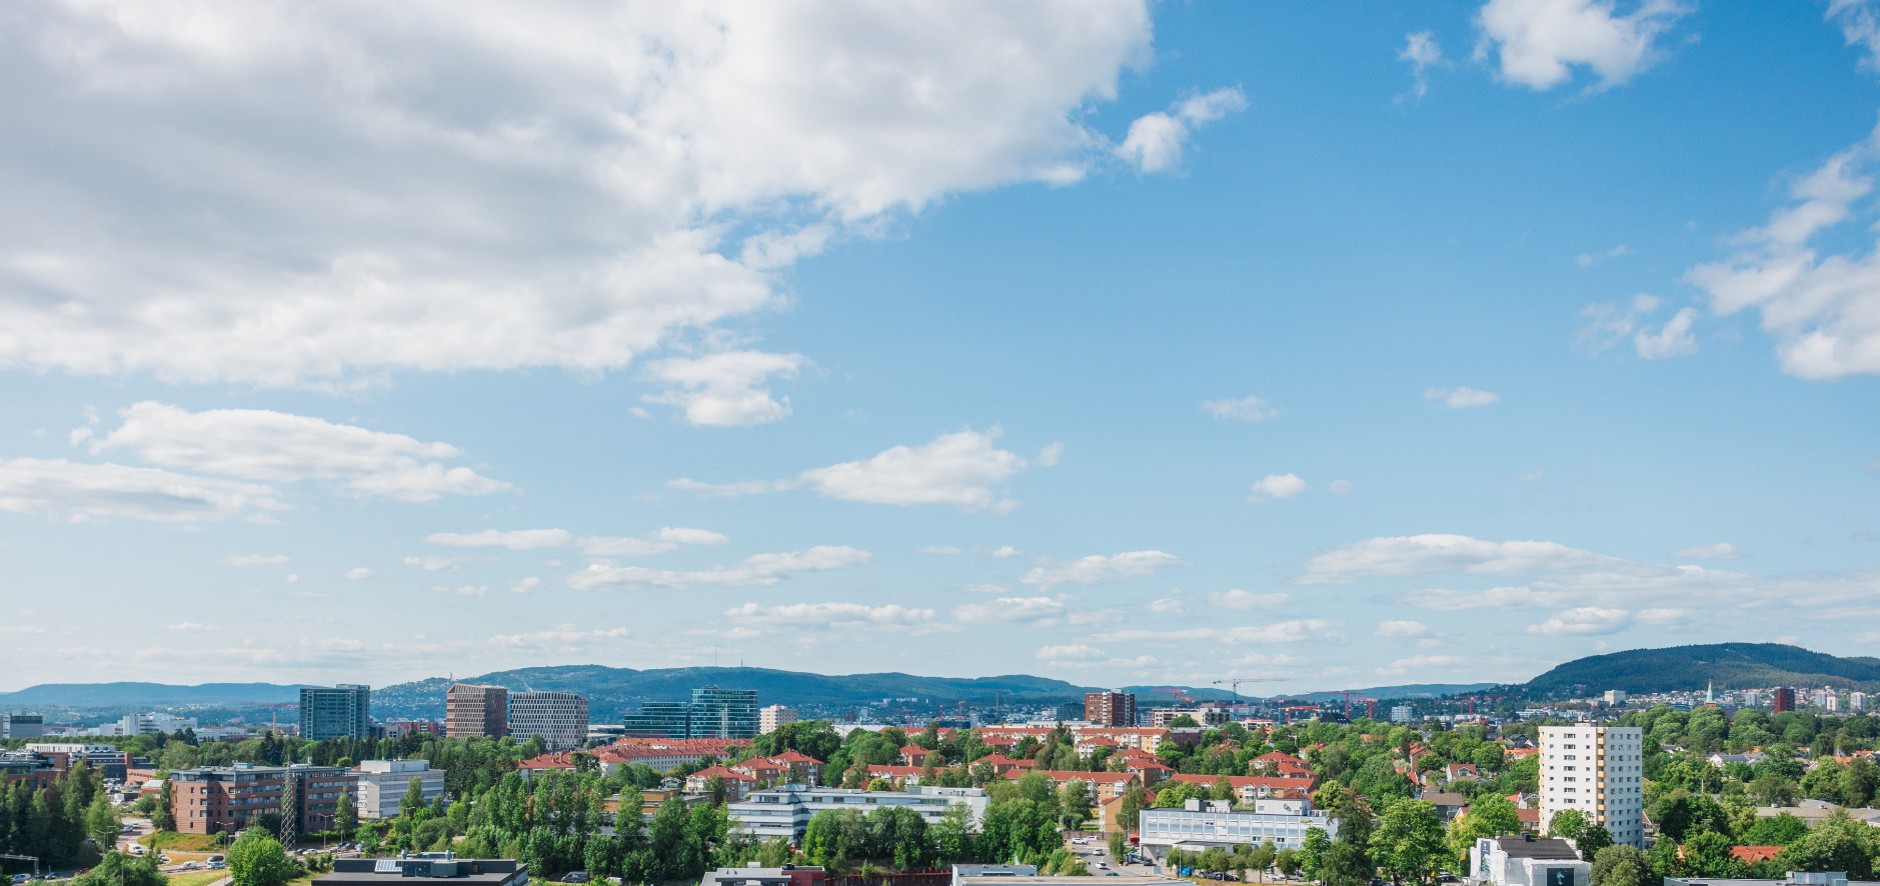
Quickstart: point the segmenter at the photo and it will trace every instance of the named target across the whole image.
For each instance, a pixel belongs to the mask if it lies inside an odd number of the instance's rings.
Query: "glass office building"
[[[692,690],[691,702],[672,702],[650,701],[643,703],[639,714],[625,716],[624,736],[647,738],[752,738],[759,734],[760,714],[756,691],[707,687]]]
[[[341,738],[370,739],[370,686],[351,684],[340,684],[332,688],[318,687],[303,687],[300,692],[300,733],[302,738],[313,741]]]

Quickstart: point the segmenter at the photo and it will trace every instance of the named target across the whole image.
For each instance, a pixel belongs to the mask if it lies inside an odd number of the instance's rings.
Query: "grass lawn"
[[[206,886],[229,875],[225,869],[224,870],[198,871],[166,874],[169,886]]]
[[[214,853],[221,849],[217,835],[199,834],[188,834],[168,832],[155,832],[139,838],[137,842],[151,849],[192,852]]]

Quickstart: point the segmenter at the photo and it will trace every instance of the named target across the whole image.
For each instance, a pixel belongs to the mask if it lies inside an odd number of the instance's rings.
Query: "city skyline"
[[[1880,6],[1556,2],[1573,28],[1541,27],[1541,5],[1520,0],[1375,7],[1356,17],[1307,8],[1114,3],[713,6],[468,13],[421,3],[395,22],[343,3],[297,12],[209,2],[187,22],[135,4],[27,4],[2,26],[17,124],[0,142],[0,370],[0,559],[10,578],[5,691],[53,681],[392,683],[545,664],[652,668],[734,663],[818,673],[1039,674],[1094,688],[1268,676],[1258,694],[1428,682],[1522,681],[1584,654],[1687,643],[1780,641],[1849,656],[1880,643],[1880,388],[1880,261],[1871,242],[1880,108]],[[74,602],[130,617],[110,632],[72,617]]]

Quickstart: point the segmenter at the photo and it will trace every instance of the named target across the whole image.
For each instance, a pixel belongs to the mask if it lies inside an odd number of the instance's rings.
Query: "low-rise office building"
[[[1498,886],[1590,886],[1591,863],[1582,860],[1568,840],[1554,838],[1540,839],[1525,835],[1478,839],[1470,850],[1469,872],[1464,881],[1471,886],[1494,884]]]
[[[316,886],[409,886],[412,879],[445,879],[455,886],[526,886],[529,882],[529,870],[526,864],[510,859],[478,859],[421,857],[417,858],[334,858],[332,872],[315,880]]]
[[[1337,822],[1323,813],[1314,811],[1305,799],[1258,800],[1248,809],[1236,810],[1232,802],[1191,799],[1181,808],[1152,808],[1140,810],[1138,831],[1140,846],[1145,854],[1156,859],[1165,858],[1170,850],[1199,851],[1216,848],[1232,851],[1236,845],[1258,845],[1271,841],[1277,849],[1297,849],[1303,845],[1307,830],[1316,827],[1335,837]]]
[[[403,800],[409,792],[413,778],[418,780],[424,802],[429,804],[445,794],[445,771],[431,768],[426,760],[367,760],[361,762],[356,770],[358,799],[356,809],[361,819],[386,819],[400,816]]]
[[[252,818],[264,812],[279,812],[284,785],[293,780],[298,814],[297,828],[304,832],[332,828],[339,796],[355,792],[355,775],[345,768],[299,764],[287,767],[268,767],[239,763],[230,767],[209,767],[171,771],[172,812],[177,832],[204,834],[238,831]]]
[[[988,801],[985,791],[977,788],[919,786],[903,791],[872,791],[793,784],[752,793],[746,800],[728,805],[728,812],[734,829],[755,836],[760,842],[781,836],[795,843],[800,843],[810,818],[823,810],[854,809],[865,815],[881,807],[896,806],[913,809],[931,826],[940,822],[951,806],[965,805],[975,823],[982,822]]]

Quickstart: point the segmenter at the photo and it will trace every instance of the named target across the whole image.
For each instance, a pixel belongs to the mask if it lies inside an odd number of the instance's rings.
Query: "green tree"
[[[101,852],[109,851],[115,844],[122,826],[116,810],[104,792],[100,791],[95,795],[85,814],[85,830],[97,844]]]
[[[334,827],[341,841],[349,841],[352,833],[357,827],[358,823],[357,811],[350,791],[342,791],[337,801],[334,819]]]
[[[1547,836],[1577,841],[1589,825],[1588,821],[1584,813],[1576,809],[1566,809],[1556,813],[1547,824]]]
[[[1812,872],[1834,871],[1845,872],[1850,880],[1872,880],[1875,851],[1880,848],[1880,839],[1872,826],[1850,819],[1843,812],[1838,814],[1820,823],[1787,849],[1782,856],[1792,870]]]
[[[1146,803],[1146,792],[1139,782],[1132,782],[1120,799],[1116,818],[1118,827],[1126,831],[1134,831],[1138,829],[1140,812]]]
[[[409,781],[407,790],[400,802],[400,816],[408,819],[420,816],[424,813],[426,805],[421,777],[414,777]]]
[[[166,777],[162,784],[156,806],[151,815],[152,826],[159,831],[173,831],[175,825],[173,812],[174,808],[173,793],[171,780]]]
[[[948,805],[939,822],[930,829],[938,862],[942,864],[952,864],[977,858],[975,851],[976,825],[970,808],[962,802]]]
[[[1368,810],[1355,795],[1339,790],[1327,808],[1337,823],[1337,835],[1321,859],[1319,873],[1326,886],[1367,886],[1376,873],[1376,867],[1370,855],[1369,846],[1375,824]]]
[[[1389,807],[1379,821],[1369,841],[1370,852],[1377,865],[1389,874],[1393,883],[1414,882],[1423,884],[1438,866],[1438,860],[1444,853],[1444,832],[1440,817],[1433,803],[1422,801],[1402,801]]]
[[[1609,831],[1604,825],[1590,824],[1585,827],[1575,841],[1575,846],[1579,850],[1582,860],[1591,862],[1599,850],[1612,845],[1614,841]]]
[[[268,833],[255,829],[244,830],[227,851],[228,872],[234,886],[282,886],[300,875],[300,869],[287,856],[281,843]]]
[[[1644,853],[1630,845],[1612,845],[1597,851],[1592,864],[1591,877],[1592,886],[1658,886],[1660,880],[1653,872],[1651,866]]]
[[[1772,846],[1789,846],[1807,834],[1809,829],[1806,823],[1798,817],[1784,811],[1774,816],[1757,818],[1741,835],[1745,845]]]
[[[167,886],[167,878],[159,870],[155,859],[134,857],[123,853],[113,851],[105,854],[102,860],[89,871],[76,879],[73,886]]]

